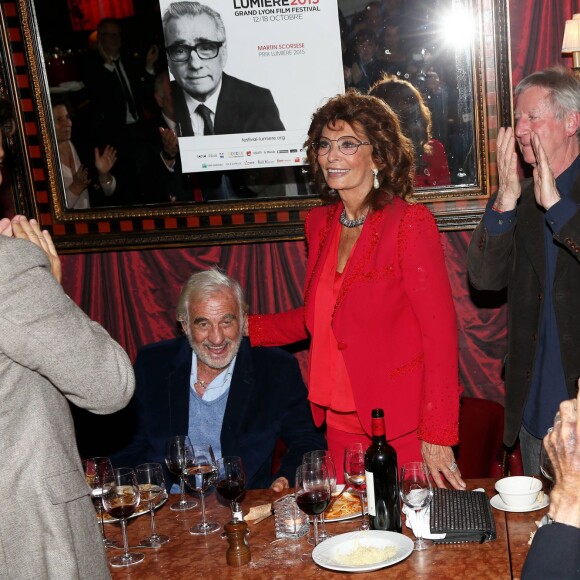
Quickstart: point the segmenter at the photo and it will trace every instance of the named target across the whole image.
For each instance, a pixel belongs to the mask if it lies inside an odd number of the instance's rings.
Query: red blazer
[[[416,430],[419,439],[442,445],[455,445],[458,440],[458,420],[459,400],[457,330],[454,308],[438,230],[433,217],[425,206],[410,204],[396,197],[390,205],[369,215],[345,270],[343,283],[335,306],[332,327],[349,373],[358,416],[366,432],[371,434],[371,409],[381,406],[385,411],[387,438],[392,439]],[[275,345],[286,344],[307,338],[314,325],[314,294],[329,247],[333,228],[340,227],[338,219],[342,207],[341,203],[312,209],[307,216],[305,227],[309,246],[304,307],[283,313],[250,317],[250,338],[253,345]],[[323,420],[314,407],[316,423]]]

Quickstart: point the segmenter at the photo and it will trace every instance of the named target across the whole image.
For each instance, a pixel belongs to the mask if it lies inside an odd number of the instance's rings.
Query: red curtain
[[[188,277],[194,272],[217,265],[240,282],[246,291],[250,312],[274,312],[295,307],[300,304],[305,270],[304,242],[258,244],[160,250],[150,250],[63,256],[63,285],[73,300],[80,305],[91,318],[101,323],[124,347],[133,359],[138,348],[145,344],[175,336],[177,330],[174,309],[180,289]]]
[[[135,15],[134,12],[133,0],[68,0],[69,12],[73,31],[95,30],[99,22],[104,18],[123,18]]]
[[[527,75],[537,70],[556,65],[571,66],[571,55],[562,56],[561,51],[565,24],[565,20],[571,19],[573,14],[580,11],[580,0],[544,0],[540,2],[535,2],[527,0],[510,0],[510,17],[512,64],[512,72],[514,85]]]
[[[240,281],[247,293],[250,312],[273,312],[298,306],[301,301],[305,267],[305,247],[303,241],[246,245],[139,251],[63,256],[65,276],[63,283],[67,292],[92,318],[102,323],[127,350],[133,359],[139,346],[176,335],[174,308],[179,289],[191,273],[216,264]],[[467,394],[503,401],[502,365],[506,344],[506,308],[504,296],[476,292],[469,288],[466,269],[466,253],[471,232],[445,232],[441,236],[457,311],[459,332],[460,378]],[[562,58],[560,53],[565,20],[580,10],[580,0],[532,2],[528,0],[510,0],[513,78],[514,84],[531,72],[557,63],[569,65],[568,57]]]

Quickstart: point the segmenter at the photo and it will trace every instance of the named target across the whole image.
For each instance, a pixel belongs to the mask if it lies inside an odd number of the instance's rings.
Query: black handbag
[[[430,512],[430,531],[434,534],[445,534],[444,538],[433,540],[438,543],[487,542],[497,538],[495,523],[489,499],[484,492],[472,491],[464,491],[436,488],[433,495]]]

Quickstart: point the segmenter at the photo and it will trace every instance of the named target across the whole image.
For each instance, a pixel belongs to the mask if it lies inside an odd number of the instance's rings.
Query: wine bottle
[[[401,520],[401,508],[399,494],[398,471],[396,450],[386,441],[384,415],[383,409],[372,409],[372,443],[366,451],[365,456],[365,465],[368,508],[371,529],[392,531],[401,533],[402,529]]]

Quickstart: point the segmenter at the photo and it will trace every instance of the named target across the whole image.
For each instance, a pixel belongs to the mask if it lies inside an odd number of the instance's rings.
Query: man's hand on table
[[[289,488],[289,484],[288,480],[284,477],[279,477],[271,484],[270,489],[271,489],[276,492],[280,492],[284,490]]]

